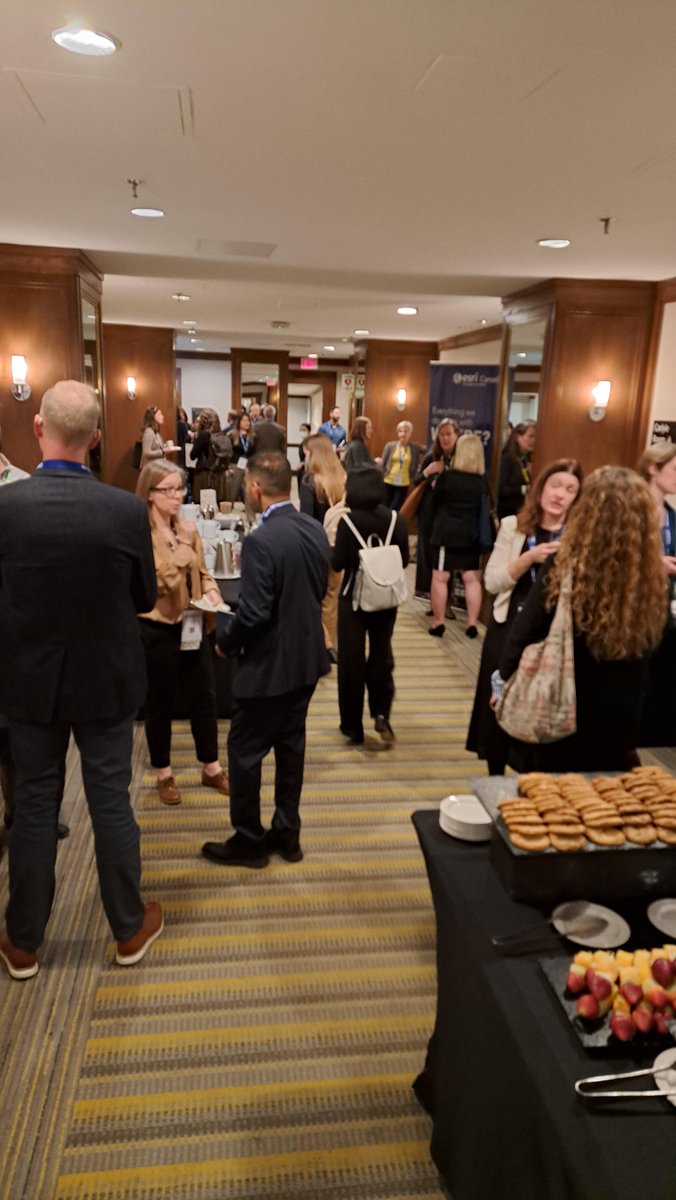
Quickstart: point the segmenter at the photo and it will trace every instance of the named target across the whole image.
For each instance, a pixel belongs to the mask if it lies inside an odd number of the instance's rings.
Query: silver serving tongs
[[[656,1075],[671,1071],[676,1072],[676,1057],[672,1062],[660,1068],[651,1067],[644,1069],[616,1074],[591,1077],[576,1081],[575,1086],[576,1093],[586,1099],[632,1098],[676,1096],[676,1090],[665,1091],[660,1089],[644,1091],[633,1090],[607,1091],[600,1089],[603,1084],[622,1079],[626,1079],[649,1075]]]

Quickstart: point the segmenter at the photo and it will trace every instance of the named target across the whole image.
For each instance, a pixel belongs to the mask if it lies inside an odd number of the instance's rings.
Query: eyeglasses
[[[163,493],[167,495],[182,496],[184,488],[180,487],[158,487],[150,487],[150,491]]]

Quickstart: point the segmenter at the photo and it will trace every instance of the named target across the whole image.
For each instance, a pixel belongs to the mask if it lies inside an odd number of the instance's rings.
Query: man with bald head
[[[58,810],[71,731],[80,752],[84,787],[93,828],[101,897],[117,945],[116,962],[126,966],[138,961],[162,929],[161,907],[141,900],[139,831],[129,801],[133,721],[146,689],[145,662],[136,613],[152,609],[157,588],[146,505],[134,496],[98,482],[86,466],[87,453],[99,444],[100,408],[95,391],[80,382],[62,381],[46,391],[32,427],[44,459],[32,476],[0,490],[0,642],[3,648],[0,707],[10,721],[10,744],[16,772],[14,819],[9,838],[10,890],[5,929],[0,934],[0,958],[13,979],[26,979],[38,973],[38,955],[53,902]]]

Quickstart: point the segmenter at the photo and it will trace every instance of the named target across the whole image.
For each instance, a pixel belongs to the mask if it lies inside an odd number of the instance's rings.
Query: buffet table
[[[488,844],[469,844],[452,839],[440,829],[438,811],[423,811],[412,816],[424,855],[436,912],[438,985],[437,1018],[424,1069],[414,1084],[417,1097],[434,1119],[430,1155],[455,1200],[676,1200],[676,1110],[664,1099],[583,1103],[574,1092],[575,1081],[586,1076],[631,1070],[637,1057],[607,1058],[587,1053],[580,1044],[538,962],[537,954],[501,959],[492,946],[491,937],[515,932],[544,919],[541,910],[511,900],[490,864]],[[572,956],[575,948],[561,938],[562,954]],[[646,946],[667,940],[654,930]],[[637,1064],[648,1067],[655,1054]],[[651,1075],[643,1087],[656,1087]]]

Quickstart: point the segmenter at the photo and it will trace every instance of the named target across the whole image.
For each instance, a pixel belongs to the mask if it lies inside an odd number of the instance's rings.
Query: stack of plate
[[[440,807],[440,828],[451,836],[465,841],[482,842],[491,839],[492,819],[479,800],[473,794],[452,795],[442,799]]]

